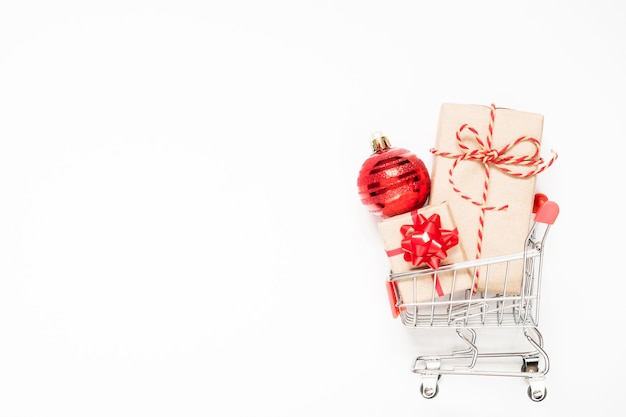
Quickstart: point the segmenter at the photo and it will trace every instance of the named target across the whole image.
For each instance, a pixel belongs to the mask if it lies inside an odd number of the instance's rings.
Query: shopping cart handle
[[[534,221],[537,222],[552,225],[555,221],[558,216],[559,212],[559,207],[556,202],[551,201],[547,201],[543,203],[536,214]]]

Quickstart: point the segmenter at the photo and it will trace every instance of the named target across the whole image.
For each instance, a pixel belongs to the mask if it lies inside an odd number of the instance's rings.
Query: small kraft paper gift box
[[[463,244],[458,239],[458,232],[447,201],[439,204],[425,206],[419,209],[378,221],[378,227],[390,265],[391,273],[396,274],[418,269],[436,269],[441,266],[463,261],[467,259]],[[415,279],[397,280],[397,289],[404,303],[420,302],[446,295],[451,293],[454,285],[454,292],[472,289],[472,276],[467,269],[457,270],[455,279],[453,271],[440,272],[436,274],[419,276]]]
[[[430,150],[433,154],[432,179],[430,198],[431,203],[447,201],[458,228],[459,237],[471,259],[485,258],[522,252],[530,227],[536,180],[536,175],[550,166],[556,158],[556,152],[547,163],[541,157],[541,141],[544,117],[539,114],[483,105],[446,103],[441,106],[435,147]],[[521,260],[510,264],[508,272],[504,263],[479,268],[473,276],[473,292],[484,291],[502,294],[519,295],[522,283],[523,265]]]

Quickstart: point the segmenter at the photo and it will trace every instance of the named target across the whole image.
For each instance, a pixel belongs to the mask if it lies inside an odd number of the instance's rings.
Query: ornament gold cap
[[[390,142],[386,136],[382,135],[382,133],[378,131],[372,134],[372,148],[373,152],[379,152],[391,147],[391,146]]]

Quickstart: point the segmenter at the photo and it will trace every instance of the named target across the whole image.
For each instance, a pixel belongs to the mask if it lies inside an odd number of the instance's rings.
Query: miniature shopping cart
[[[422,269],[388,275],[387,285],[393,316],[400,317],[403,324],[411,328],[453,328],[468,347],[445,355],[418,356],[411,370],[422,377],[420,391],[423,397],[429,399],[435,397],[439,391],[438,382],[442,375],[479,375],[521,377],[528,381],[528,395],[532,401],[541,401],[546,397],[545,377],[549,369],[549,358],[543,346],[543,338],[538,329],[540,292],[545,240],[550,227],[558,217],[559,206],[551,201],[545,201],[535,214],[522,252],[498,257],[485,258],[442,266],[437,269]],[[479,352],[476,342],[476,329],[514,327],[522,329],[524,338],[530,343],[530,350],[506,352]],[[475,276],[480,272],[485,284],[481,292],[466,288],[455,292],[455,282],[460,271],[468,271]],[[492,363],[499,358],[521,358],[521,366],[511,370],[494,370],[481,367],[482,362]],[[443,296],[438,296],[436,287],[437,275],[445,273],[452,277],[451,292]],[[417,283],[426,278],[432,281],[432,296],[426,300],[417,297]],[[521,284],[507,286],[512,265],[519,265],[521,269]],[[497,278],[489,274],[499,270],[498,282],[505,284],[496,291],[490,290],[489,281]],[[413,292],[405,289],[413,282]],[[400,284],[404,289],[401,293]]]

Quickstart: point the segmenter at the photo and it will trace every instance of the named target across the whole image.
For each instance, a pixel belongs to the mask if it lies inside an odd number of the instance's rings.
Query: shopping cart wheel
[[[425,375],[422,377],[423,381],[420,387],[420,392],[423,397],[427,399],[432,399],[437,395],[439,391],[438,382],[441,376],[442,375]]]
[[[523,364],[521,368],[521,372],[538,372],[539,368],[539,363],[538,358],[524,358],[523,360]]]
[[[431,399],[435,397],[438,394],[439,390],[438,385],[434,385],[436,386],[434,388],[430,387],[424,387],[424,384],[421,384],[420,388],[420,392],[423,397],[427,399]]]
[[[530,375],[527,379],[529,386],[527,392],[528,396],[532,401],[539,402],[545,398],[547,394],[547,390],[545,386],[545,380],[543,376],[539,371],[539,358],[535,357],[523,358],[523,363],[521,371]]]
[[[528,388],[527,393],[530,399],[535,402],[539,402],[545,399],[545,398],[547,394],[547,388],[544,386],[538,389],[536,388],[538,387],[533,387],[533,386],[532,382],[531,384]]]

